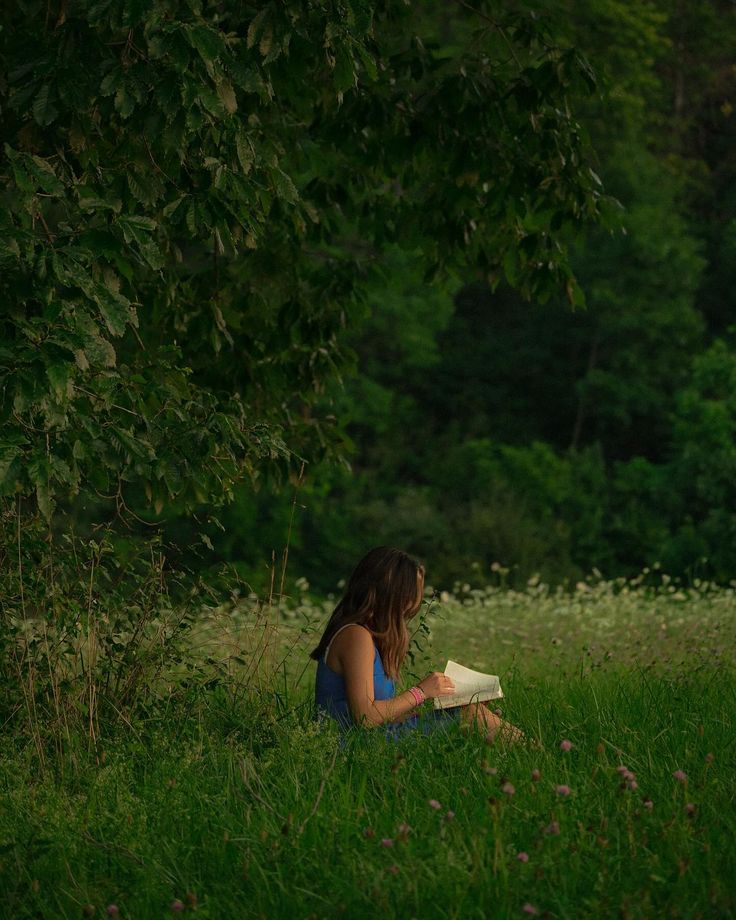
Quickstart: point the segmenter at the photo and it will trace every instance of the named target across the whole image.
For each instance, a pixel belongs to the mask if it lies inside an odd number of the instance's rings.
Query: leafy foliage
[[[352,337],[360,371],[331,402],[354,443],[350,473],[321,468],[306,479],[292,541],[292,566],[322,590],[332,590],[338,577],[374,542],[397,542],[424,557],[435,585],[470,579],[482,585],[493,562],[508,568],[510,582],[521,585],[535,572],[554,582],[579,578],[595,566],[610,576],[631,574],[659,561],[671,574],[730,582],[734,573],[731,425],[727,383],[733,351],[734,265],[735,75],[730,63],[736,32],[736,9],[731,3],[695,4],[686,10],[663,0],[632,7],[617,0],[597,0],[590,4],[540,4],[538,9],[570,13],[558,23],[566,38],[594,61],[602,94],[575,98],[575,108],[601,156],[596,170],[623,207],[620,234],[599,226],[568,235],[573,268],[586,292],[587,310],[572,311],[563,297],[525,304],[512,286],[461,270],[433,289],[423,283],[417,255],[384,253],[387,272],[366,290],[371,311]],[[255,526],[270,550],[290,521],[289,498],[239,499],[240,518],[225,521],[239,536],[216,541],[221,553],[255,574],[259,555],[246,536]]]
[[[157,513],[175,498],[182,508],[229,498],[238,479],[329,451],[331,421],[313,416],[310,406],[327,381],[352,360],[341,339],[377,251],[390,240],[422,251],[425,270],[433,275],[455,264],[475,264],[493,278],[504,276],[526,296],[546,297],[563,286],[574,304],[583,302],[558,235],[563,226],[602,214],[600,181],[588,165],[588,141],[567,101],[580,84],[595,89],[593,72],[577,50],[556,47],[546,27],[532,13],[508,11],[495,20],[481,9],[457,8],[445,24],[451,38],[437,39],[438,8],[415,10],[399,2],[338,2],[230,5],[189,0],[45,2],[21,0],[0,12],[0,122],[5,143],[0,161],[0,294],[4,302],[1,412],[4,430],[1,494],[34,495],[41,513],[50,518],[56,499],[87,490],[117,501],[118,508],[146,503]]]

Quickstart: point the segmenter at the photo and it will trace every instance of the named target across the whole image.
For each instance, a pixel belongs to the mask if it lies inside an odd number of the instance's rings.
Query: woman
[[[347,584],[344,595],[333,612],[319,643],[309,657],[318,661],[315,694],[317,716],[330,715],[342,726],[361,725],[371,728],[381,726],[390,739],[417,730],[427,734],[437,728],[459,722],[484,732],[489,743],[499,737],[509,741],[524,737],[521,732],[495,715],[482,702],[419,714],[416,710],[426,699],[454,693],[453,680],[439,672],[431,672],[418,685],[395,695],[395,684],[410,643],[407,624],[419,611],[424,593],[424,568],[415,560],[400,550],[382,546],[373,549],[358,563]]]

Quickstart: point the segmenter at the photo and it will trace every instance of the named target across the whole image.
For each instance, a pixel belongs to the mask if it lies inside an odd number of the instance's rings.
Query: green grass
[[[39,773],[34,748],[17,737],[4,737],[0,759],[0,913],[6,918],[105,916],[106,905],[117,904],[122,918],[171,917],[174,898],[188,904],[185,914],[204,918],[259,917],[525,917],[525,904],[550,917],[730,917],[736,912],[736,857],[733,849],[736,680],[733,657],[736,610],[733,592],[704,587],[689,592],[592,582],[565,596],[531,584],[526,592],[461,590],[430,617],[431,631],[411,669],[420,676],[451,658],[502,676],[504,716],[540,740],[541,748],[488,746],[480,737],[458,731],[386,743],[377,733],[357,732],[342,749],[332,727],[320,728],[309,721],[314,662],[296,683],[329,609],[301,600],[279,626],[280,642],[293,650],[281,672],[286,682],[274,706],[265,695],[248,704],[223,686],[182,696],[169,709],[108,729],[97,756],[73,737],[45,775]],[[635,774],[637,788],[631,790],[616,769],[622,764]],[[230,611],[225,619],[231,641],[239,635],[238,618]],[[559,750],[563,738],[572,741],[571,751]]]

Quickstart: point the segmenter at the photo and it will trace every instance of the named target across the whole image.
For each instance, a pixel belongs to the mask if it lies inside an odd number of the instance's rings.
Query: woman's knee
[[[465,721],[474,721],[489,727],[497,727],[502,721],[486,707],[484,703],[470,703],[462,707],[463,711],[462,715]]]

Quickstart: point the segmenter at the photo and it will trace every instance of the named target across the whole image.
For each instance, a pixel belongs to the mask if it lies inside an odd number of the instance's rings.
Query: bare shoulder
[[[373,659],[374,645],[372,635],[367,628],[359,624],[351,624],[340,630],[335,637],[330,649],[327,664],[338,673],[343,673],[345,666],[352,667],[355,663]]]

